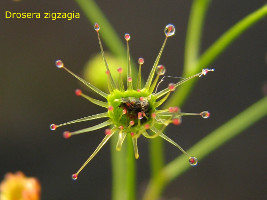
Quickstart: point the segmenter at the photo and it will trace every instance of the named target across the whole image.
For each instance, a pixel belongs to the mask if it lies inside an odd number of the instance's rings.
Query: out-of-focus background
[[[105,135],[102,129],[65,140],[61,133],[65,130],[74,130],[95,124],[91,122],[65,127],[53,132],[49,131],[49,124],[55,122],[63,122],[101,112],[102,109],[81,98],[75,96],[74,92],[75,88],[84,88],[79,82],[63,71],[56,68],[54,63],[56,59],[62,59],[67,66],[79,75],[83,76],[83,69],[86,62],[99,51],[96,33],[75,1],[56,0],[52,1],[40,0],[22,0],[17,2],[9,0],[1,0],[0,7],[0,158],[0,179],[8,172],[23,171],[26,175],[38,177],[42,186],[42,199],[56,200],[81,199],[110,199],[111,181],[110,148],[109,144],[104,147],[80,175],[79,180],[75,182],[71,180],[71,174],[75,172],[93,151]],[[211,113],[211,118],[207,120],[192,117],[184,118],[181,127],[170,126],[167,133],[173,139],[186,149],[249,106],[264,96],[263,88],[267,83],[267,20],[265,19],[254,26],[228,48],[211,66],[203,66],[203,68],[214,67],[217,71],[200,80],[182,110],[189,112],[198,112],[208,109]],[[164,195],[164,199],[182,200],[198,199],[213,200],[236,199],[266,199],[266,153],[267,149],[266,140],[267,119],[265,118],[199,163],[198,167],[192,169],[170,184]],[[171,23],[176,26],[176,35],[169,40],[160,62],[167,67],[167,75],[181,76],[183,63],[185,38],[191,2],[187,0],[167,1],[97,1],[98,4],[121,37],[127,32],[131,34],[131,54],[136,59],[141,56],[145,57],[144,76],[146,77],[157,55],[164,38],[163,30],[166,24]],[[263,0],[217,1],[213,0],[207,14],[202,43],[202,52],[223,33],[238,21],[267,2]],[[5,19],[5,11],[18,12],[79,12],[82,18],[73,20],[29,19]],[[140,157],[137,162],[138,170],[138,196],[142,194],[147,183],[150,172],[148,160],[148,141],[143,138],[139,140]],[[170,161],[180,154],[179,150],[166,142],[166,160]],[[94,97],[99,97],[88,90],[87,93]],[[105,32],[105,27],[101,27],[101,31]]]

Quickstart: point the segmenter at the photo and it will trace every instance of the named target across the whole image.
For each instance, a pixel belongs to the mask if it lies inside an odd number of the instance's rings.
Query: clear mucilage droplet
[[[189,159],[189,163],[191,166],[195,166],[199,163],[198,162],[196,157],[190,157]]]
[[[97,30],[97,33],[100,29],[100,28],[99,24],[95,23],[94,28],[96,32]]]
[[[168,24],[165,28],[164,32],[167,38],[168,37],[173,36],[175,33],[175,29],[174,25],[170,24]]]
[[[159,65],[158,67],[157,65],[156,73],[159,75],[164,75],[166,71],[166,69],[163,65]]]
[[[204,118],[209,118],[210,117],[210,113],[208,111],[204,111],[200,113],[201,117]]]

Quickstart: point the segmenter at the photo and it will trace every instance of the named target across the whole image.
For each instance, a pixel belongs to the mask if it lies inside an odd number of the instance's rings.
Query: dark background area
[[[77,74],[82,75],[83,66],[91,56],[99,52],[97,38],[92,26],[76,3],[72,1],[23,0],[19,2],[1,0],[0,7],[0,158],[0,174],[1,180],[5,173],[21,170],[27,175],[37,177],[42,185],[42,199],[56,200],[85,199],[110,199],[111,181],[110,149],[109,144],[104,147],[82,173],[77,182],[71,181],[71,174],[76,171],[93,151],[104,136],[101,130],[64,140],[60,133],[65,130],[74,130],[95,124],[95,122],[73,125],[51,133],[48,125],[53,122],[63,122],[104,111],[90,103],[74,95],[74,89],[81,86],[74,78],[56,68],[54,62],[59,58]],[[197,112],[208,109],[212,114],[210,119],[206,120],[192,117],[184,118],[180,127],[169,126],[168,135],[186,149],[255,102],[263,97],[262,86],[267,83],[267,67],[266,63],[267,45],[267,20],[264,19],[247,31],[224,52],[212,65],[203,67],[214,67],[217,71],[200,80],[182,110],[186,112]],[[245,200],[254,199],[261,200],[266,199],[266,153],[267,149],[266,138],[267,119],[265,118],[200,162],[198,167],[192,169],[170,184],[164,194],[165,199],[179,200],[201,199],[210,200],[239,199]],[[145,59],[144,73],[146,77],[164,39],[163,29],[167,23],[173,23],[176,27],[176,35],[169,40],[160,63],[167,67],[167,74],[180,76],[182,72],[185,38],[191,2],[187,0],[167,1],[132,1],[118,0],[116,1],[99,1],[98,4],[121,37],[127,32],[131,33],[131,54],[136,59],[142,55]],[[211,4],[207,16],[203,34],[202,51],[208,47],[223,33],[238,21],[267,2],[260,0],[225,1],[214,0]],[[82,18],[69,21],[61,19],[53,21],[49,19],[5,19],[4,14],[7,10],[14,12],[79,12]],[[142,194],[149,178],[148,141],[142,137],[139,141],[140,158],[137,162],[138,172],[138,195]],[[173,160],[181,152],[165,142],[167,162]]]

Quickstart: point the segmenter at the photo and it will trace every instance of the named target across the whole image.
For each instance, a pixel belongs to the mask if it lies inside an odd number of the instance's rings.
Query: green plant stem
[[[127,139],[127,152],[126,163],[127,161],[126,168],[126,189],[128,192],[128,197],[125,199],[130,200],[135,200],[136,198],[136,173],[136,163],[134,155],[133,147],[132,142],[132,138],[130,134],[128,134]]]
[[[131,136],[129,135],[126,139],[122,148],[120,152],[116,151],[116,146],[118,137],[114,136],[111,139],[111,149],[112,169],[112,199],[115,200],[135,200],[136,193],[135,176],[136,178],[135,166],[135,162],[132,144]]]
[[[150,175],[152,179],[157,176],[157,175],[160,171],[164,165],[164,143],[162,142],[162,138],[158,138],[160,137],[149,140],[149,153],[150,165],[151,173]]]
[[[201,45],[202,31],[204,24],[205,17],[210,3],[210,0],[194,0],[192,4],[187,32],[186,38],[185,49],[184,66],[184,70],[186,74],[191,74],[196,73],[195,68],[198,60],[199,54],[199,50]]]
[[[190,76],[192,74],[197,72],[211,64],[227,47],[245,31],[258,21],[263,18],[267,15],[267,5],[266,5],[255,11],[240,21],[225,33],[212,45],[206,50],[201,57],[197,60],[200,42],[197,41],[200,40],[201,26],[195,24],[203,24],[203,22],[197,20],[204,20],[204,13],[208,6],[209,1],[195,0],[192,6],[192,11],[190,15],[190,20],[188,30],[186,43],[185,62],[185,67],[183,76],[186,77]],[[153,174],[162,174],[160,178],[152,177],[153,183],[153,189],[155,185],[162,190],[165,185],[165,181],[164,174],[157,165],[157,159],[161,157],[163,151],[162,148],[162,141],[155,141],[156,144],[151,145],[150,152],[157,156],[153,159],[156,161],[150,163],[154,166]],[[196,81],[195,79],[181,86],[178,91],[174,93],[172,97],[165,103],[165,108],[171,106],[176,105],[181,106],[185,101],[188,97]],[[179,162],[184,162],[184,157],[179,157],[176,161],[181,160]],[[181,172],[183,172],[186,170],[182,170],[182,166],[180,166]],[[151,190],[145,194],[152,193],[152,189]],[[198,4],[202,5],[198,8],[196,7]],[[198,27],[198,29],[194,29],[194,26]],[[154,143],[153,139],[150,143]],[[193,52],[191,56],[190,52]],[[192,152],[198,152],[197,150]],[[145,199],[150,199],[146,197]],[[162,191],[158,191],[159,193]]]
[[[114,135],[115,136],[111,137],[111,146],[110,144],[111,150],[112,170],[112,199],[115,200],[123,200],[128,196],[127,194],[126,187],[126,183],[125,174],[121,173],[121,172],[125,170],[125,159],[127,155],[126,148],[122,148],[120,152],[117,152],[115,146],[116,148],[117,141],[117,137]]]
[[[253,25],[262,19],[267,15],[267,5],[265,5],[260,8],[247,16],[241,20],[228,30],[202,54],[195,66],[193,71],[191,70],[185,69],[183,77],[188,77],[193,73],[200,72],[203,68],[207,68],[221,53],[244,32],[250,28]],[[197,78],[179,87],[178,91],[174,93],[165,105],[168,107],[170,106],[177,105],[181,106],[185,101],[188,97],[193,87],[197,80]]]
[[[206,50],[200,58],[198,63],[197,68],[198,71],[207,66],[211,63],[220,55],[221,55],[224,50],[236,39],[244,32],[254,25],[257,22],[264,18],[267,14],[267,4],[257,10],[247,16],[237,23],[225,33],[215,42]]]
[[[202,34],[202,29],[204,22],[205,16],[210,0],[194,0],[192,5],[189,19],[189,23],[187,33],[185,49],[185,66],[184,71],[186,71],[186,74],[193,73],[198,58],[201,38]],[[164,152],[163,148],[164,146],[162,138],[157,138],[149,141],[149,145],[150,157],[150,165],[152,174],[152,178],[159,173],[162,168],[164,164]],[[181,97],[176,91],[176,95],[171,102],[172,103],[171,106],[175,105],[182,106],[182,101],[177,101],[177,97],[183,100],[186,99]],[[163,108],[168,108],[171,105],[168,102]]]
[[[267,96],[257,102],[217,129],[201,140],[192,147],[188,152],[192,152],[197,153],[198,160],[201,160],[228,141],[241,133],[246,129],[267,115]],[[163,190],[168,183],[182,174],[188,169],[193,168],[187,163],[188,158],[184,155],[182,155],[171,162],[164,167],[158,175],[158,176],[151,180],[149,184],[146,192],[144,196],[144,200],[154,200],[158,199]]]

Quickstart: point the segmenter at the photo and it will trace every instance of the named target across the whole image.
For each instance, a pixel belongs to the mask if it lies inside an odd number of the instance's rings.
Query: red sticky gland
[[[130,34],[126,33],[124,36],[125,40],[128,41],[130,40]]]
[[[170,26],[168,28],[168,33],[172,32],[173,28],[174,27]]]
[[[178,113],[180,110],[181,109],[177,107],[173,107],[173,112]]]
[[[137,92],[141,92],[141,90],[139,89],[137,89]]]
[[[77,180],[78,176],[79,175],[75,173],[75,174],[72,175],[72,179],[75,180]]]
[[[111,129],[106,129],[105,132],[106,135],[110,135],[111,133]]]
[[[51,130],[54,130],[58,127],[54,124],[51,124],[50,127]]]
[[[139,99],[140,101],[144,101],[144,97],[140,97]]]
[[[123,109],[123,113],[121,114],[126,114],[127,112],[127,110],[125,109]]]
[[[142,112],[138,112],[138,119],[142,119],[143,118],[142,114],[143,116]]]
[[[76,96],[81,96],[82,92],[80,89],[76,89],[75,92]]]
[[[159,65],[158,64],[157,69],[156,71],[159,76],[160,74],[160,76],[165,74],[166,70],[166,69],[163,65]]]
[[[114,110],[113,106],[109,106],[108,109],[109,111],[113,111]]]
[[[204,111],[200,113],[201,117],[204,118],[209,118],[210,117],[210,113],[208,111]]]
[[[95,22],[94,28],[97,33],[100,29],[100,26],[96,23]]]
[[[140,65],[144,64],[144,58],[140,58],[139,57],[138,62]]]
[[[169,112],[173,113],[174,111],[174,107],[170,107],[168,108]]]
[[[167,38],[168,37],[173,36],[175,32],[175,28],[172,24],[168,24],[165,29],[164,31]]]
[[[71,137],[71,133],[69,131],[65,131],[64,133],[63,131],[63,136],[66,140],[67,139]]]
[[[175,89],[175,84],[171,83],[168,85],[168,87],[170,91],[174,91]]]
[[[199,76],[205,75],[209,72],[212,71],[216,71],[213,69],[202,69],[201,75]]]
[[[132,132],[129,134],[133,137],[134,136],[134,132]]]
[[[117,70],[119,74],[120,72],[120,75],[123,71],[123,70],[120,66]]]
[[[127,81],[130,82],[132,82],[132,78],[130,77],[128,77]]]
[[[189,160],[190,165],[197,165],[197,159],[194,157],[190,157]]]
[[[119,129],[122,130],[125,128],[123,126],[119,126]]]
[[[174,125],[179,125],[181,123],[180,119],[176,118],[175,117],[172,121]]]
[[[113,111],[114,110],[113,106],[109,106],[108,109],[108,111]]]
[[[129,125],[130,124],[132,127],[134,125],[134,121],[130,121]]]
[[[110,71],[108,69],[105,73],[108,75],[110,75]]]
[[[145,124],[144,127],[146,130],[150,128],[150,125],[149,124]]]
[[[56,62],[56,66],[59,68],[63,68],[64,66],[63,62],[61,60],[57,60]]]
[[[151,116],[153,119],[156,118],[156,113],[152,113]]]

